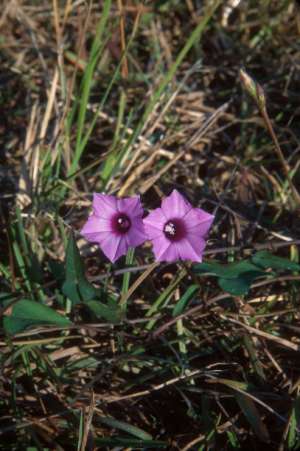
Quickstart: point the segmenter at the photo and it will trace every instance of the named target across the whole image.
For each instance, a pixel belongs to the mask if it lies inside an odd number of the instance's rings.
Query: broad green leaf
[[[48,264],[49,269],[52,274],[53,275],[57,282],[62,283],[65,279],[66,278],[65,271],[65,267],[63,263],[59,261],[51,259],[49,259]]]
[[[238,403],[246,418],[250,424],[253,430],[259,439],[263,442],[268,443],[270,442],[270,438],[268,430],[263,422],[260,414],[254,403],[254,401],[249,398],[245,395],[241,393],[235,393],[235,397]]]
[[[41,283],[42,283],[43,279],[43,272],[42,272],[40,264],[36,255],[31,251],[30,252],[30,261],[28,264],[28,276],[32,282]]]
[[[73,234],[71,233],[68,243],[66,254],[66,279],[63,285],[62,290],[65,295],[70,299],[73,305],[81,302],[85,302],[95,298],[99,298],[101,294],[100,290],[95,288],[93,285],[88,282],[85,276],[83,266],[79,252]]]
[[[247,260],[243,260],[238,262],[225,265],[220,264],[212,262],[213,263],[205,263],[195,264],[193,267],[193,271],[197,273],[209,273],[218,277],[226,279],[231,279],[238,278],[241,274],[248,273],[252,273],[257,274],[255,277],[266,274],[261,268]]]
[[[222,265],[217,263],[203,263],[194,265],[193,271],[199,274],[210,274],[218,277],[218,285],[225,291],[236,296],[247,294],[253,281],[257,278],[266,274],[260,267],[247,260],[244,260],[239,262],[226,265]]]
[[[225,276],[225,278],[231,278],[231,273],[233,277],[237,277],[244,276],[245,274],[245,278],[250,277],[254,280],[254,278],[265,275],[265,271],[255,265],[247,260],[244,260],[237,263],[234,263],[230,264]]]
[[[288,259],[272,255],[272,254],[266,251],[260,251],[255,254],[251,259],[253,263],[262,268],[266,269],[270,268],[276,270],[276,269],[280,270],[299,271],[300,269],[300,264],[299,264]]]
[[[255,405],[254,401],[247,396],[247,392],[251,392],[251,385],[247,383],[233,380],[223,378],[219,378],[217,382],[223,384],[234,390],[234,394],[237,401],[241,409],[254,431],[261,441],[268,443],[270,442],[270,438],[269,433],[265,425],[262,420],[259,412]],[[246,393],[241,393],[242,390]]]
[[[173,317],[175,317],[181,314],[185,308],[188,302],[192,299],[199,288],[199,286],[195,284],[193,284],[187,289],[183,295],[178,301],[175,306],[172,313]]]
[[[32,326],[53,325],[64,327],[72,324],[70,320],[61,315],[51,308],[43,304],[34,301],[23,299],[14,304],[10,315],[3,318],[3,325],[6,332],[13,335],[19,333]]]
[[[85,302],[85,304],[94,315],[98,318],[102,318],[111,323],[115,324],[119,322],[120,322],[122,314],[121,310],[119,308],[117,304],[113,305],[110,301],[108,305],[107,305],[97,300],[93,300]]]
[[[222,265],[218,263],[214,262],[206,262],[202,263],[198,263],[193,265],[192,267],[193,271],[197,274],[210,274],[216,276],[223,276],[225,268],[226,265]]]
[[[225,291],[233,295],[237,296],[246,295],[250,289],[252,282],[257,278],[258,274],[255,272],[244,272],[246,273],[241,273],[238,277],[230,279],[231,278],[219,278],[218,281],[219,286]]]
[[[99,420],[104,424],[113,428],[124,431],[129,434],[134,436],[142,440],[152,440],[152,436],[148,433],[137,427],[129,424],[123,421],[116,420],[115,418],[109,417],[99,417]]]

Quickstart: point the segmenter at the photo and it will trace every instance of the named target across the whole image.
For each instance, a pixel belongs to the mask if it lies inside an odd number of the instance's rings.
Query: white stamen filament
[[[165,227],[164,231],[169,234],[173,236],[175,235],[176,231],[175,225],[173,223],[169,223],[165,225]]]

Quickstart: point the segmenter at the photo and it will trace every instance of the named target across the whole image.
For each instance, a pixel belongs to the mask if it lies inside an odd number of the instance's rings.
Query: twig
[[[300,348],[297,344],[293,343],[288,340],[271,334],[263,331],[251,326],[249,326],[242,322],[235,319],[222,314],[220,314],[219,317],[224,320],[233,323],[242,327],[249,331],[249,332],[262,337],[268,340],[273,341],[277,343],[294,351],[299,352]]]

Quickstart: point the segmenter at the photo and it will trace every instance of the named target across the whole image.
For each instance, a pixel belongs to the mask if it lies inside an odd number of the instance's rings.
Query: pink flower
[[[176,189],[171,194],[162,201],[161,208],[158,208],[151,212],[144,220],[145,231],[149,238],[153,244],[153,250],[157,261],[166,261],[170,262],[180,260],[189,260],[197,262],[202,262],[202,254],[206,244],[205,239],[206,235],[212,224],[214,216],[201,209],[193,207]]]
[[[124,198],[117,198],[114,196],[94,193],[93,200],[93,212],[80,232],[88,241],[98,243],[103,252],[111,262],[115,262],[118,258],[127,253],[129,247],[135,247],[142,244],[147,238],[145,234],[142,220],[143,210],[139,196]]]

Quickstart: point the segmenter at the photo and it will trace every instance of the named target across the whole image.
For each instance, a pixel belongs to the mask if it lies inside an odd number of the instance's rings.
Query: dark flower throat
[[[112,220],[112,226],[114,231],[120,234],[124,234],[128,232],[131,226],[131,221],[129,217],[124,213],[117,213]]]
[[[175,219],[170,219],[164,226],[163,231],[166,237],[167,238],[171,241],[178,241],[184,238],[186,234],[186,229],[184,223],[181,219]]]

